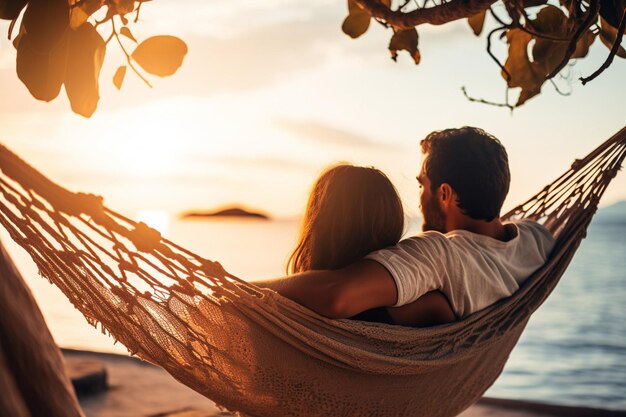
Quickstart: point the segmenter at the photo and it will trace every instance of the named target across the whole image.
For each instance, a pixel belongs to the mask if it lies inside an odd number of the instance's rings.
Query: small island
[[[247,218],[263,220],[269,220],[270,218],[265,214],[259,212],[251,211],[238,207],[232,207],[228,208],[222,209],[208,212],[200,212],[192,211],[181,214],[181,218],[185,219],[194,218]]]

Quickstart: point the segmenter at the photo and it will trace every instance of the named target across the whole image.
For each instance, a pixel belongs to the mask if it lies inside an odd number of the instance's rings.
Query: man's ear
[[[442,206],[447,208],[452,202],[456,202],[456,196],[454,191],[451,186],[447,183],[442,183],[439,187],[438,197]]]

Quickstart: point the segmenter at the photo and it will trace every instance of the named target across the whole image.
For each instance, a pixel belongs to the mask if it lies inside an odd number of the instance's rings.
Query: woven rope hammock
[[[539,192],[503,217],[507,220],[530,218],[543,223],[558,241],[548,263],[529,278],[516,294],[453,324],[422,329],[325,318],[269,290],[261,289],[231,275],[218,263],[200,257],[161,237],[158,232],[104,207],[99,196],[69,192],[44,177],[6,148],[0,146],[0,221],[12,238],[31,255],[41,274],[60,289],[93,326],[99,324],[134,355],[165,368],[173,377],[228,409],[255,416],[454,416],[475,402],[497,378],[532,313],[544,302],[559,280],[584,236],[604,190],[618,171],[626,154],[626,127]]]

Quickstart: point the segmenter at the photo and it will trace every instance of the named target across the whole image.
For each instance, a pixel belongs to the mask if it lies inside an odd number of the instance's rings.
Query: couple
[[[404,219],[401,201],[394,187],[385,175],[377,169],[341,165],[328,169],[316,182],[309,198],[299,242],[289,261],[289,276],[255,283],[260,286],[272,289],[322,315],[331,318],[349,318],[409,326],[427,326],[447,323],[467,316],[513,294],[530,275],[545,263],[555,241],[546,228],[531,220],[508,223],[501,223],[500,211],[509,189],[510,177],[507,152],[496,138],[477,128],[464,127],[433,132],[420,142],[424,160],[418,176],[423,233],[401,241]]]

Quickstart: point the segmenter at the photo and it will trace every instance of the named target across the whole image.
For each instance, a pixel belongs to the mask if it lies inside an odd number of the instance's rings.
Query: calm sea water
[[[530,400],[554,403],[626,410],[626,266],[626,223],[606,223],[596,222],[591,225],[588,235],[554,293],[532,318],[500,378],[488,392],[489,396]],[[297,229],[297,221],[177,221],[169,222],[165,234],[172,240],[210,259],[218,260],[233,274],[249,280],[283,275],[285,260],[295,241]],[[36,270],[26,254],[8,240],[3,230],[0,236],[9,249],[39,302],[57,343],[62,346],[110,352],[126,353],[125,349],[87,324],[83,318],[67,301],[59,291],[37,275]],[[417,230],[415,223],[410,230]]]

